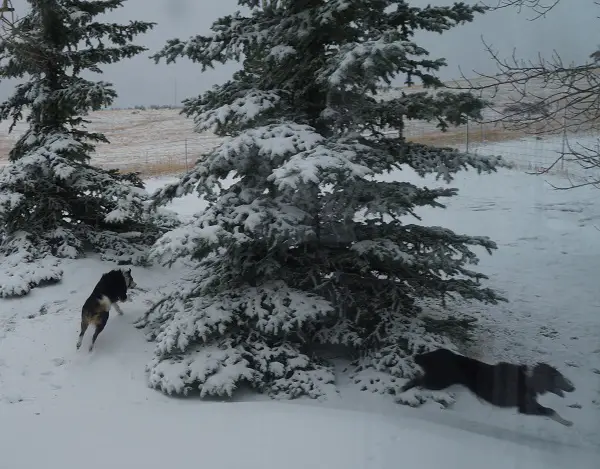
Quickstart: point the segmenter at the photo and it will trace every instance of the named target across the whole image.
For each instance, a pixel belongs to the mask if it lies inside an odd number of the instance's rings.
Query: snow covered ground
[[[11,428],[2,435],[2,467],[13,469],[29,469],[38,467],[103,469],[109,467],[146,469],[197,466],[224,469],[307,469],[357,469],[374,468],[381,469],[403,465],[421,468],[470,468],[503,469],[511,467],[559,469],[575,463],[580,468],[595,468],[591,454],[583,454],[552,448],[541,450],[514,443],[500,442],[493,438],[458,429],[451,430],[410,417],[396,418],[359,412],[312,408],[291,404],[266,403],[206,404],[184,403],[140,402],[134,406],[90,404],[86,407],[72,406],[25,413],[11,409],[3,413],[3,422]]]
[[[151,358],[152,346],[132,324],[147,307],[152,291],[178,277],[177,269],[133,267],[135,281],[150,294],[139,293],[123,306],[125,316],[112,315],[93,352],[88,354],[89,333],[79,353],[75,350],[81,306],[102,273],[113,267],[94,258],[71,262],[60,285],[36,289],[25,298],[0,302],[0,468],[12,469],[40,467],[59,468],[142,467],[149,468],[182,467],[197,464],[218,468],[245,467],[267,469],[319,468],[328,469],[388,468],[403,464],[424,469],[443,468],[597,468],[600,455],[600,302],[598,287],[600,208],[597,191],[589,188],[566,192],[552,190],[543,178],[511,170],[486,177],[464,172],[452,185],[461,190],[445,210],[423,210],[424,223],[448,227],[468,234],[489,235],[499,243],[499,250],[492,257],[482,252],[480,270],[491,276],[491,284],[507,296],[511,303],[487,307],[476,304],[467,307],[481,316],[481,339],[471,352],[484,360],[548,361],[563,371],[578,388],[566,397],[544,396],[539,400],[575,423],[570,428],[542,418],[525,416],[482,403],[462,388],[453,389],[458,402],[450,409],[442,410],[434,403],[415,409],[397,405],[390,398],[357,390],[344,375],[339,375],[340,394],[321,402],[302,400],[291,403],[272,402],[243,391],[228,403],[169,398],[147,387],[144,366]],[[193,195],[175,201],[172,207],[185,217],[202,207]],[[166,181],[152,179],[147,185],[151,191]],[[419,179],[408,172],[389,177]]]

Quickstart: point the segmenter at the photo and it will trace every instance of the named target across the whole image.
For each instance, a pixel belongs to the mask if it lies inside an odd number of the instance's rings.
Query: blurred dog
[[[571,392],[575,390],[573,383],[554,367],[544,363],[539,363],[533,367],[502,362],[492,365],[458,354],[446,349],[439,349],[414,356],[414,361],[423,369],[424,373],[406,383],[399,391],[403,392],[416,386],[431,390],[441,390],[455,384],[460,384],[466,387],[480,398],[495,406],[502,407],[517,407],[520,414],[545,416],[569,427],[574,423],[563,418],[553,409],[541,405],[536,401],[537,396],[549,392],[564,398],[564,392]]]
[[[123,302],[127,300],[127,295],[128,289],[138,287],[134,281],[131,273],[131,269],[116,269],[104,274],[103,274],[90,296],[86,300],[82,308],[81,321],[81,328],[77,344],[77,348],[79,351],[85,332],[90,324],[95,324],[95,330],[89,350],[91,352],[98,336],[105,327],[109,317],[110,308],[113,304],[119,315],[123,313],[117,302]]]

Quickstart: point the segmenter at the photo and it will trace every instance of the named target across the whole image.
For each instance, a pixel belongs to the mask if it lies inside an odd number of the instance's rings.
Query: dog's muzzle
[[[554,393],[560,397],[564,397],[564,392],[572,392],[576,389],[574,385],[571,381],[566,378],[562,377],[561,380],[560,385],[555,388]]]
[[[575,386],[574,385],[570,380],[566,379],[563,387],[564,391],[568,392],[572,392],[575,390]]]

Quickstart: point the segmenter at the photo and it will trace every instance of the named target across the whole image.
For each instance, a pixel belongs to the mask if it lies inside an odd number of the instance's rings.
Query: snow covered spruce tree
[[[243,57],[243,67],[230,81],[184,103],[184,113],[194,117],[199,130],[211,129],[225,138],[221,146],[203,157],[176,183],[165,187],[155,198],[157,206],[196,189],[209,206],[190,223],[162,236],[151,254],[166,264],[185,258],[198,263],[184,282],[154,305],[138,323],[157,344],[155,356],[148,366],[150,385],[170,394],[229,395],[242,384],[275,397],[322,396],[334,389],[334,373],[325,353],[335,344],[354,358],[354,373],[366,370],[388,378],[385,392],[392,392],[414,373],[413,353],[446,341],[423,318],[422,300],[460,298],[494,303],[501,299],[493,290],[479,285],[485,276],[468,268],[477,262],[474,245],[490,252],[497,247],[491,239],[457,234],[448,229],[415,223],[419,206],[445,207],[438,199],[456,195],[456,189],[420,187],[403,179],[402,168],[412,168],[422,177],[432,172],[450,182],[455,172],[471,167],[480,172],[492,172],[502,160],[473,156],[448,148],[437,148],[409,142],[401,135],[407,118],[434,121],[443,129],[479,115],[484,103],[469,94],[429,93],[404,94],[386,101],[377,98],[377,86],[400,74],[409,82],[415,77],[432,90],[443,85],[432,73],[445,65],[444,59],[428,59],[428,52],[410,40],[417,29],[441,33],[474,17],[481,9],[460,3],[447,7],[414,8],[405,1],[379,0],[287,0],[262,4],[257,0],[238,1],[252,12],[223,17],[213,24],[211,37],[195,36],[188,41],[172,40],[154,58],[171,62],[184,55],[204,68]]]
[[[134,174],[124,175],[90,165],[90,157],[97,142],[108,142],[104,135],[86,130],[84,116],[90,111],[98,110],[112,103],[117,94],[109,83],[82,78],[84,72],[101,72],[100,67],[143,52],[145,48],[131,43],[136,35],[148,31],[154,24],[134,21],[126,25],[97,22],[97,16],[122,6],[123,1],[28,0],[29,10],[14,29],[0,41],[0,79],[23,79],[10,97],[0,105],[0,120],[12,120],[10,131],[24,117],[29,127],[17,140],[9,155],[10,163],[0,174],[0,268],[3,272],[0,288],[0,297],[25,295],[37,284],[60,281],[62,272],[58,258],[76,258],[90,248],[100,252],[107,258],[125,263],[143,261],[145,245],[151,244],[159,234],[155,216],[146,214],[147,194],[139,177]]]

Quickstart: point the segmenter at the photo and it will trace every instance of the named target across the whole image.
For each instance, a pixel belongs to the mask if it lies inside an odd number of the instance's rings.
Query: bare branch
[[[523,134],[536,136],[549,135],[562,136],[563,142],[562,149],[554,162],[538,174],[548,173],[560,163],[565,168],[565,163],[578,165],[586,176],[583,182],[571,182],[569,187],[554,187],[558,189],[569,189],[586,186],[600,187],[600,141],[594,145],[580,143],[583,134],[589,143],[589,134],[597,134],[600,129],[600,46],[589,55],[589,60],[581,64],[565,63],[556,51],[547,59],[540,55],[534,60],[521,60],[514,50],[510,58],[505,59],[489,44],[482,37],[482,41],[497,70],[496,74],[487,74],[474,71],[469,79],[461,70],[461,80],[446,86],[451,89],[474,92],[493,104],[484,112],[484,123],[494,125]],[[557,5],[560,0],[496,0],[498,5],[489,8],[497,10],[509,6],[533,9],[538,15],[545,14]],[[574,144],[569,143],[569,135],[576,135],[580,141]]]
[[[487,5],[485,2],[481,2],[492,11],[510,7],[516,8],[519,14],[525,9],[533,11],[536,15],[534,17],[527,20],[534,21],[545,15],[554,8],[556,7],[560,0],[495,0],[496,6]]]

